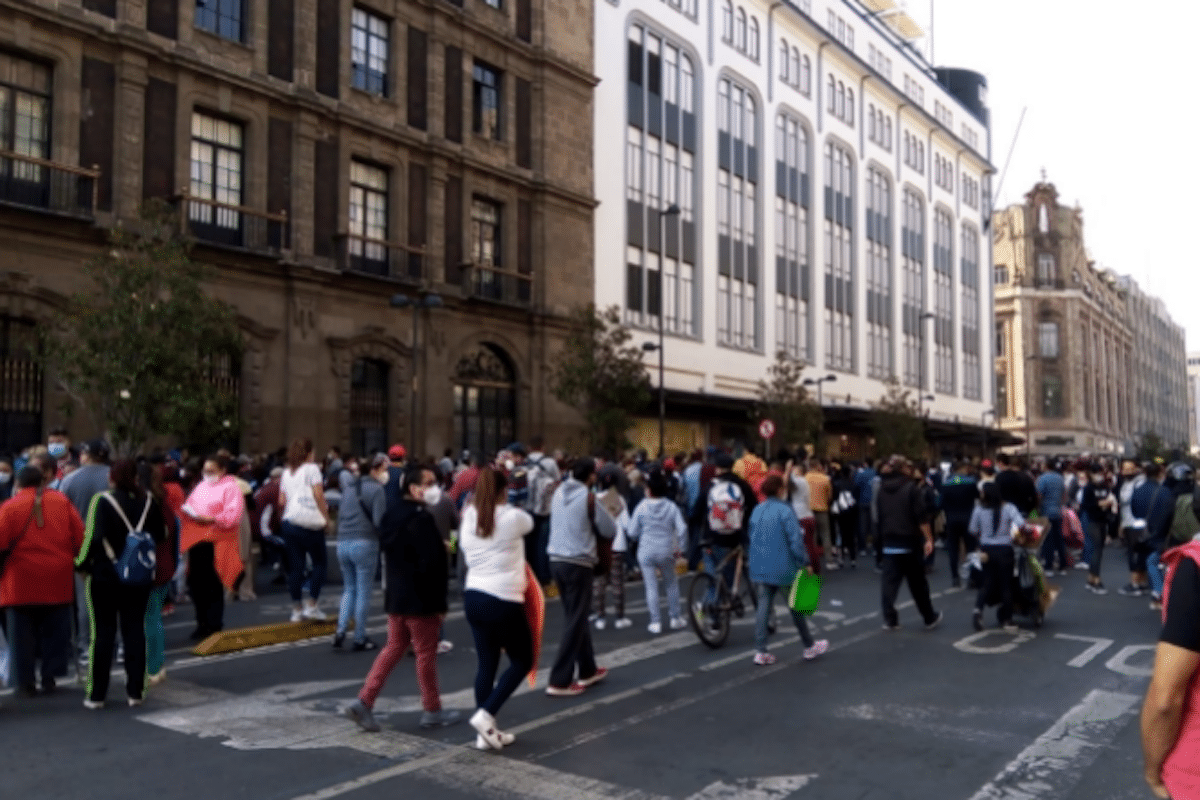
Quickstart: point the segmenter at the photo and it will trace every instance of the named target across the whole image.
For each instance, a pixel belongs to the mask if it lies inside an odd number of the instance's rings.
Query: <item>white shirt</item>
[[[814,517],[810,503],[811,491],[808,483],[804,476],[793,473],[790,477],[791,485],[790,503],[798,520]]]
[[[326,519],[317,505],[313,492],[313,487],[323,485],[323,480],[320,468],[314,463],[305,463],[297,470],[285,469],[281,482],[280,490],[286,496],[286,504],[281,518],[283,522],[314,530],[325,528]]]
[[[497,505],[492,535],[486,538],[479,537],[477,511],[473,504],[463,510],[460,528],[460,545],[468,572],[464,589],[484,592],[507,602],[523,603],[527,586],[525,565],[524,536],[533,529],[533,518],[527,511],[507,505]]]

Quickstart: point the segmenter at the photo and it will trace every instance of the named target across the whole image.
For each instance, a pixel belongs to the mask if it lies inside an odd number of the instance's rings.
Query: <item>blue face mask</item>
[[[59,442],[52,443],[49,443],[47,448],[50,455],[55,458],[60,458],[66,453],[67,449],[66,444]]]

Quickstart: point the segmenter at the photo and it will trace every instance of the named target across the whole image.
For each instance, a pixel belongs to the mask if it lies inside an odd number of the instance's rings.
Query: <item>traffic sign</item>
[[[766,439],[771,439],[775,433],[775,425],[770,419],[765,419],[760,422],[758,429],[761,438]]]

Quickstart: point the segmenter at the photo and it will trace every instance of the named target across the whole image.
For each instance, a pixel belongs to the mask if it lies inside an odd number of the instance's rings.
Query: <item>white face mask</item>
[[[6,485],[11,482],[12,478],[12,473],[6,471],[4,472],[0,472],[0,486]]]
[[[435,485],[425,489],[423,497],[424,501],[427,506],[432,506],[438,504],[442,496],[442,492],[440,487]]]
[[[504,467],[506,471],[510,472],[515,468],[515,463],[512,459],[508,459],[504,461]]]
[[[220,478],[220,476],[214,475],[209,475],[207,474],[202,477],[205,483],[211,484],[215,484]]]

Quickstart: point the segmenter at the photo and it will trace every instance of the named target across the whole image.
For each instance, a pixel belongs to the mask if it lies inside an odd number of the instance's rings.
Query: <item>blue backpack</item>
[[[102,539],[104,550],[113,564],[119,583],[132,586],[153,586],[156,570],[156,546],[150,535],[143,531],[152,501],[147,495],[146,504],[136,529],[130,522],[114,496],[108,491],[102,495],[112,506],[125,524],[127,531],[124,547],[120,555],[116,555],[106,539]]]

